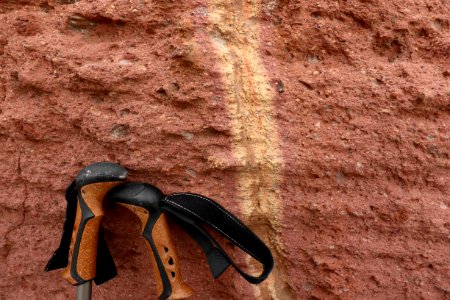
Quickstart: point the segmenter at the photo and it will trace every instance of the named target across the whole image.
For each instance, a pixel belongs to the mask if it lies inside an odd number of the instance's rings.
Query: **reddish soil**
[[[450,193],[449,189],[450,9],[449,1],[309,1],[265,0],[251,4],[262,12],[251,20],[261,27],[259,55],[274,94],[273,117],[280,140],[272,140],[283,156],[282,183],[273,187],[280,196],[279,227],[270,229],[277,239],[268,241],[277,258],[274,284],[260,289],[262,299],[450,299]],[[60,277],[60,272],[43,273],[44,266],[59,242],[65,208],[64,189],[81,167],[96,161],[117,161],[130,170],[130,179],[151,182],[166,192],[191,191],[210,196],[241,216],[238,181],[243,171],[232,153],[234,140],[222,71],[217,66],[218,58],[209,39],[214,26],[209,18],[212,7],[208,1],[68,0],[4,1],[0,1],[0,142],[0,299],[73,299],[75,290]],[[94,299],[146,299],[155,297],[155,285],[146,246],[139,236],[140,223],[132,214],[121,208],[110,207],[104,223],[107,237],[118,267],[119,277],[94,289]],[[184,278],[197,292],[195,299],[253,299],[255,291],[231,269],[214,281],[199,248],[179,228],[172,224]],[[238,8],[242,1],[228,1]]]

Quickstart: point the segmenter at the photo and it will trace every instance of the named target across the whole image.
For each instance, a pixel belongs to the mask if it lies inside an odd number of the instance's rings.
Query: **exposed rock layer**
[[[272,277],[261,286],[251,287],[233,271],[227,271],[219,280],[213,281],[199,248],[175,225],[173,231],[186,281],[197,291],[196,299],[387,299],[445,299],[450,297],[450,269],[449,132],[450,62],[450,4],[444,1],[215,1],[21,1],[0,1],[0,177],[3,183],[0,192],[0,298],[65,299],[74,297],[74,289],[60,278],[59,272],[41,273],[45,264],[58,242],[64,214],[63,190],[81,167],[95,161],[118,161],[130,170],[130,179],[152,182],[166,192],[189,191],[209,195],[243,218],[271,247],[278,263]],[[103,225],[119,269],[119,277],[93,290],[96,299],[142,299],[155,297],[155,285],[146,246],[139,236],[139,221],[124,209],[111,207]],[[254,265],[243,258],[242,264]]]

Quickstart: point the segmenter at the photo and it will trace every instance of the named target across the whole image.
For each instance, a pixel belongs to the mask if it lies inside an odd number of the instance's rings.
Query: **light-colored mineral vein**
[[[209,16],[211,23],[210,36],[219,61],[219,67],[223,74],[228,107],[233,135],[233,152],[240,167],[238,174],[239,181],[238,190],[244,216],[252,228],[276,251],[275,255],[276,261],[282,246],[279,234],[281,210],[279,188],[282,179],[281,175],[283,161],[279,147],[279,140],[275,123],[273,119],[274,109],[272,102],[275,95],[267,77],[265,69],[258,52],[260,34],[259,17],[261,5],[260,1],[233,0],[210,0]],[[286,293],[277,293],[278,288],[285,289],[282,271],[276,265],[276,270],[266,283],[255,287],[255,297],[267,299],[277,299],[286,298]],[[250,268],[256,268],[250,264]]]

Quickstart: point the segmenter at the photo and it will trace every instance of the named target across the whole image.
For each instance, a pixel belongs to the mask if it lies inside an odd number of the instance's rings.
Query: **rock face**
[[[195,299],[442,299],[450,298],[450,195],[449,191],[450,7],[449,1],[377,1],[204,0],[192,1],[112,0],[106,1],[21,0],[0,2],[0,212],[0,299],[73,299],[75,290],[61,278],[59,272],[43,273],[44,265],[58,244],[65,210],[64,189],[81,167],[96,161],[118,161],[130,171],[130,179],[149,182],[167,192],[190,191],[210,196],[241,217],[271,246],[277,265],[270,279],[255,288],[230,269],[214,282],[198,247],[174,223],[172,232],[179,254],[184,278],[197,292]],[[145,243],[139,237],[139,221],[124,209],[110,207],[103,226],[118,267],[119,277],[93,290],[95,299],[154,299],[155,284]],[[258,268],[241,256],[243,264],[254,270]]]

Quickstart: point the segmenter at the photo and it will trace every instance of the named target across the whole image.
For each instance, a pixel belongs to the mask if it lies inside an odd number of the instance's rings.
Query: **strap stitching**
[[[244,227],[241,223],[229,214],[229,212],[228,212],[222,208],[216,203],[212,200],[206,197],[201,196],[201,195],[189,193],[176,193],[171,195],[187,195],[199,198],[207,201],[212,204],[223,212],[232,220],[241,227],[245,230],[249,231],[248,230],[248,229]]]
[[[206,223],[213,227],[224,235],[226,236],[236,244],[238,245],[248,253],[252,255],[253,257],[257,259],[261,262],[263,260],[258,256],[256,255],[238,242],[232,238],[227,234],[210,222],[204,219],[198,215],[194,212],[184,207],[179,204],[172,201],[166,197],[166,201],[167,201],[172,204],[193,214]]]

